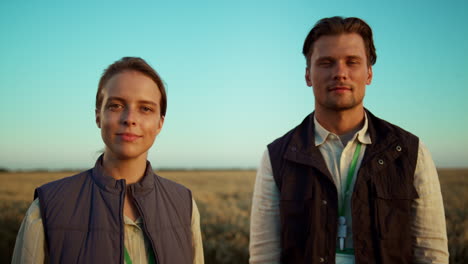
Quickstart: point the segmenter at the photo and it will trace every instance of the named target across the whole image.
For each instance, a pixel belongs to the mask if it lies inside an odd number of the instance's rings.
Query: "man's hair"
[[[96,96],[96,110],[100,110],[102,105],[103,98],[102,91],[104,87],[111,78],[116,75],[125,71],[135,71],[139,72],[152,79],[157,85],[161,94],[160,105],[160,110],[161,116],[165,116],[167,107],[167,99],[166,90],[164,84],[162,80],[158,74],[146,61],[141,58],[137,57],[123,57],[123,58],[115,62],[106,68],[100,79]]]
[[[363,39],[366,51],[368,65],[374,65],[376,61],[377,57],[374,44],[372,31],[369,25],[361,19],[354,17],[343,18],[339,16],[334,16],[336,17],[324,18],[317,22],[306,37],[303,48],[303,55],[305,56],[308,69],[310,66],[310,61],[314,44],[321,36],[332,35],[336,35],[350,33],[358,33]]]

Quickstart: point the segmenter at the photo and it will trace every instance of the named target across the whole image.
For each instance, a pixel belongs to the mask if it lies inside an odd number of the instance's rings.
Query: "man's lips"
[[[347,86],[332,86],[331,88],[330,86],[328,90],[331,92],[341,92],[352,91],[352,88],[351,88]]]
[[[123,141],[127,141],[131,142],[136,140],[142,136],[140,136],[135,134],[129,133],[117,133],[117,136],[120,137]]]

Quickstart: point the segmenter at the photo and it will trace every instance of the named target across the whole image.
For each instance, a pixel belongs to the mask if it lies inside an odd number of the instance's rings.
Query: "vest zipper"
[[[125,264],[124,257],[125,238],[125,234],[124,225],[125,225],[124,221],[124,217],[123,213],[124,209],[124,203],[126,192],[126,184],[125,180],[120,180],[119,179],[122,190],[120,197],[120,210],[119,214],[120,218],[120,238],[121,244],[120,259],[120,263]]]
[[[156,262],[156,263],[160,263],[159,260],[158,254],[156,250],[155,244],[153,240],[148,231],[146,222],[145,217],[143,213],[143,211],[138,203],[138,201],[133,197],[135,197],[134,194],[133,189],[134,188],[130,187],[129,192],[131,193],[133,201],[135,204],[140,215],[141,215],[143,223],[143,229],[145,233],[149,240],[150,240],[154,255]]]

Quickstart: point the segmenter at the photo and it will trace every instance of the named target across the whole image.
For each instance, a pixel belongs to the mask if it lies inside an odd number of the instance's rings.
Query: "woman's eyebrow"
[[[152,105],[157,106],[158,104],[152,101],[148,100],[140,100],[137,102],[144,104],[148,104]]]

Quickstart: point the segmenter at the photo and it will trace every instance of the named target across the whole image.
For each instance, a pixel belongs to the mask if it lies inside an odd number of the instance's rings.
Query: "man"
[[[356,18],[331,17],[320,20],[309,33],[304,44],[303,53],[307,62],[305,77],[307,85],[313,88],[315,99],[315,111],[304,119],[301,124],[270,144],[264,154],[257,175],[253,197],[250,242],[250,263],[448,263],[448,254],[444,210],[436,168],[427,149],[417,137],[402,129],[376,117],[363,106],[366,86],[372,82],[372,65],[377,61],[371,29],[363,20]]]

